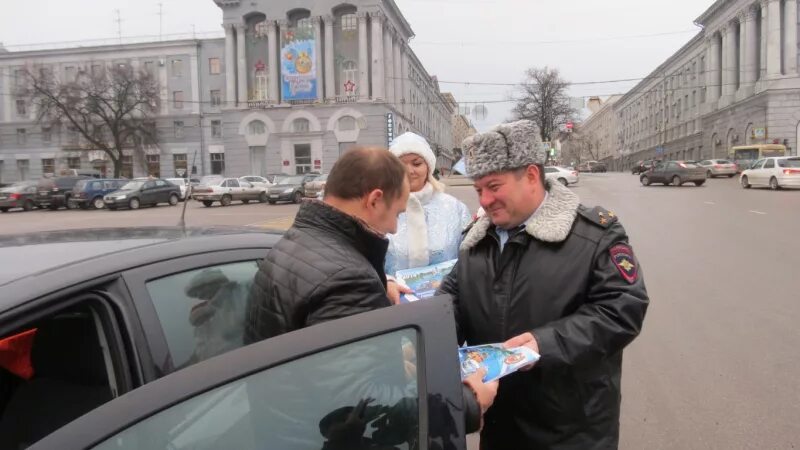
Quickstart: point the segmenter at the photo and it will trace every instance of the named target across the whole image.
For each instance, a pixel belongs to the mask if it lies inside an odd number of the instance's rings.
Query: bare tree
[[[154,119],[159,109],[160,100],[158,84],[153,75],[146,71],[135,71],[128,65],[119,65],[106,70],[102,70],[92,73],[81,71],[74,80],[59,81],[48,70],[39,70],[38,74],[27,71],[29,96],[37,112],[37,121],[43,124],[69,127],[74,139],[64,149],[104,151],[113,164],[115,177],[119,177],[122,169],[123,149],[133,149],[137,156],[144,152],[145,146],[157,146],[157,136]]]
[[[566,91],[569,86],[568,82],[562,79],[558,70],[546,67],[542,69],[531,68],[526,71],[526,78],[520,86],[521,96],[515,99],[516,103],[513,109],[513,114],[517,120],[526,119],[535,122],[539,127],[542,141],[550,141],[557,134],[559,126],[566,123],[576,115],[576,111],[570,106],[569,98]]]

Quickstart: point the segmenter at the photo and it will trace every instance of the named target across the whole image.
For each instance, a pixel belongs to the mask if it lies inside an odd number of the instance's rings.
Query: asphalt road
[[[713,179],[703,187],[641,187],[637,178],[628,174],[584,174],[575,190],[586,205],[601,205],[615,212],[627,230],[644,275],[652,301],[642,334],[625,352],[621,449],[783,449],[800,447],[800,391],[797,380],[800,369],[800,205],[800,191],[742,190],[735,179]],[[177,225],[181,207],[163,206],[132,211],[54,211],[13,212],[0,215],[0,234],[83,227]],[[193,201],[187,207],[188,226],[231,225],[283,228],[289,227],[298,206],[257,204],[206,208]],[[452,187],[449,191],[466,202],[474,212],[478,202],[471,187]]]

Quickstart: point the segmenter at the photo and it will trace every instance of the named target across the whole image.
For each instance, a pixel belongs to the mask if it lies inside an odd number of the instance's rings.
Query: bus
[[[784,145],[774,144],[758,144],[754,145],[731,147],[730,158],[737,165],[737,173],[741,173],[742,171],[750,168],[753,163],[763,158],[770,157],[777,157],[786,156],[787,149]]]

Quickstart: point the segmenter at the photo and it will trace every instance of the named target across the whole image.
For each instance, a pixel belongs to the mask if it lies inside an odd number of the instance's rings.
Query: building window
[[[122,158],[120,160],[120,169],[119,174],[122,178],[126,178],[130,179],[133,178],[133,156],[129,155],[122,155]]]
[[[213,120],[211,121],[212,133],[212,137],[217,138],[222,138],[222,125],[220,120]]]
[[[154,61],[146,61],[144,64],[144,71],[152,76],[155,76],[155,65]]]
[[[261,121],[255,120],[250,122],[248,126],[248,130],[249,134],[254,135],[262,135],[266,133],[266,129],[265,124]]]
[[[48,159],[43,159],[41,160],[42,168],[42,173],[45,174],[51,174],[55,173],[55,160],[50,158],[46,158]]]
[[[338,129],[341,131],[351,131],[356,129],[356,119],[351,116],[345,116],[340,118],[338,122]]]
[[[311,148],[310,144],[294,144],[295,160],[296,174],[303,174],[311,172],[312,168],[311,159]]]
[[[221,104],[221,91],[219,90],[211,90],[210,92],[211,106],[215,107],[219,107]]]
[[[173,154],[173,163],[176,177],[184,177],[188,175],[188,163],[187,154]]]
[[[223,175],[225,171],[225,160],[224,153],[213,153],[210,155],[211,163],[211,173],[215,175]]]
[[[95,64],[91,66],[91,75],[94,77],[98,77],[102,75],[103,73],[103,66],[99,64]]]
[[[183,139],[184,137],[184,122],[182,121],[175,121],[174,124],[174,135],[176,139]]]
[[[52,139],[52,129],[49,127],[42,127],[41,131],[42,133],[42,141],[45,143],[50,143]]]
[[[70,82],[75,81],[76,75],[76,70],[75,66],[66,66],[64,69],[64,81],[66,82]]]
[[[174,91],[173,94],[173,105],[175,109],[183,109],[184,95],[183,91]]]
[[[27,136],[26,129],[22,128],[16,130],[17,142],[18,145],[25,145],[27,141]]]
[[[357,31],[357,18],[356,14],[346,14],[341,17],[340,22],[342,31]]]
[[[148,175],[156,178],[160,178],[160,155],[146,155],[146,160]]]
[[[25,159],[17,160],[18,180],[23,181],[27,180],[29,176],[29,160]]]
[[[293,121],[292,128],[294,133],[306,133],[310,131],[310,124],[309,120],[300,118]]]
[[[25,75],[25,71],[20,69],[14,71],[14,76],[15,86],[20,87],[25,85],[26,83]]]
[[[268,82],[268,72],[265,70],[258,70],[255,74],[255,96],[254,100],[261,101],[266,100],[267,96]]]
[[[67,160],[67,164],[68,168],[73,169],[80,169],[81,167],[81,158],[79,157],[68,157]]]
[[[209,58],[209,71],[211,75],[219,75],[221,72],[221,63],[220,58],[216,57],[212,58]]]
[[[183,61],[179,59],[176,59],[171,61],[172,76],[175,77],[182,77],[183,75]]]
[[[24,99],[17,99],[16,102],[16,114],[19,116],[25,116],[27,115],[27,111],[26,102]]]

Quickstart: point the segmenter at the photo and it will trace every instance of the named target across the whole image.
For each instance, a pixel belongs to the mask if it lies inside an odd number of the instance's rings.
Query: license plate
[[[269,197],[272,199],[276,199],[279,198],[279,195],[270,195]]]
[[[48,196],[48,192],[46,191],[39,191],[39,196],[43,196],[44,197]]]
[[[9,197],[2,196],[0,196],[0,200],[5,200]]]

